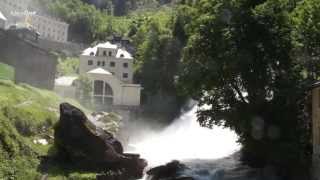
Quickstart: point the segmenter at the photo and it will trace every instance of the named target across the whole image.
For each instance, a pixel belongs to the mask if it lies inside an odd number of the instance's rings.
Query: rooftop
[[[102,68],[97,68],[95,69],[94,69],[86,73],[93,74],[100,74],[111,75],[113,74],[108,71]]]
[[[105,43],[101,43],[96,46],[96,47],[101,48],[113,49],[117,49],[119,47],[117,45],[113,44],[109,43],[111,42],[107,42]]]
[[[96,56],[98,51],[98,48],[113,49],[117,50],[116,58],[122,58],[129,59],[133,59],[132,55],[127,51],[118,47],[116,44],[112,44],[109,42],[105,42],[107,43],[101,43],[93,47],[90,47],[86,49],[82,52],[82,55],[87,56]]]
[[[118,49],[118,51],[116,57],[117,58],[121,58],[132,59],[132,55],[128,52],[127,51],[122,49]]]

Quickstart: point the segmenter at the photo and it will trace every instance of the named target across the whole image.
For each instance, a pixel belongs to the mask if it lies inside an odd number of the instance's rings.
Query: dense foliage
[[[64,58],[60,57],[58,60],[57,71],[57,76],[68,76],[77,75],[79,70],[79,58],[71,57]]]
[[[183,40],[180,40],[179,37],[174,34],[175,24],[177,20],[172,10],[167,10],[162,12],[158,12],[156,16],[154,15],[143,21],[142,25],[136,25],[136,32],[132,34],[131,39],[132,37],[134,43],[137,47],[135,80],[139,83],[141,83],[144,88],[142,93],[143,97],[143,108],[147,114],[150,114],[154,116],[153,118],[165,117],[166,121],[171,121],[174,116],[176,116],[184,102],[185,98],[178,93],[176,83],[176,78],[178,74],[179,64],[181,56],[181,52],[183,47]]]
[[[304,118],[304,101],[307,92],[306,87],[307,83],[314,79],[306,79],[304,74],[316,72],[305,66],[310,63],[300,52],[313,56],[317,56],[314,52],[310,53],[309,48],[313,51],[319,47],[314,44],[318,41],[314,36],[318,33],[313,33],[315,22],[306,21],[299,18],[308,18],[309,14],[316,5],[311,1],[305,1],[297,7],[296,1],[278,0],[250,1],[227,1],[217,0],[213,1],[201,0],[194,5],[198,15],[193,21],[193,25],[190,29],[190,38],[184,54],[183,61],[184,65],[180,79],[184,91],[199,100],[200,105],[207,105],[209,106],[198,111],[199,121],[203,126],[212,127],[213,124],[223,125],[234,129],[239,136],[239,141],[243,146],[244,160],[254,166],[263,167],[267,165],[276,167],[282,176],[290,179],[297,178],[306,178],[305,174],[309,173],[310,157],[309,149],[310,137],[309,119]]]
[[[82,0],[83,2],[94,5],[97,9],[100,9],[105,11],[112,15],[119,16],[127,15],[130,12],[134,10],[140,9],[153,8],[159,7],[160,5],[167,4],[175,2],[176,1],[168,0]]]
[[[47,13],[60,18],[70,24],[69,33],[69,40],[77,42],[90,43],[99,40],[105,40],[109,36],[113,34],[126,35],[129,31],[131,26],[134,22],[132,17],[138,12],[154,11],[162,8],[161,4],[165,4],[172,1],[161,1],[159,2],[155,0],[98,0],[100,1],[92,0],[71,0],[67,1],[61,0],[34,0],[37,8],[40,12]]]

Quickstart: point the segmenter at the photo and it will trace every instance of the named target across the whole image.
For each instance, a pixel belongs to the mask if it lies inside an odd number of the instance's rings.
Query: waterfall
[[[144,135],[143,139],[131,144],[140,155],[148,161],[150,167],[161,165],[173,160],[180,160],[180,161],[193,159],[204,160],[208,160],[217,159],[229,156],[239,150],[240,146],[236,141],[238,136],[232,131],[219,126],[215,126],[211,129],[201,127],[197,121],[196,112],[198,107],[194,106],[192,109],[184,113],[178,118],[168,127],[162,131],[157,133],[149,133]]]

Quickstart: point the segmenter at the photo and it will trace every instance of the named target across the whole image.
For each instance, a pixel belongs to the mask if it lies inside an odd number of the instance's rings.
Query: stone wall
[[[24,39],[11,32],[0,30],[0,61],[7,64],[12,65],[15,69],[15,78],[16,82],[20,83],[20,82],[29,84],[36,87],[49,89],[53,89],[56,70],[57,61],[57,57],[51,53],[44,49],[40,48],[36,41],[32,41]]]
[[[40,45],[38,46],[48,50],[53,51],[60,52],[69,56],[78,56],[86,46],[87,45],[81,44],[80,44],[69,42],[64,42],[66,43],[61,42],[53,41],[45,39],[39,38],[38,44]]]

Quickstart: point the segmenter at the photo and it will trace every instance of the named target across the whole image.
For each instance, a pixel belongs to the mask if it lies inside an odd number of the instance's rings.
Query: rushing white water
[[[198,124],[196,115],[197,105],[189,111],[183,114],[180,118],[176,119],[174,123],[161,132],[157,133],[151,133],[145,134],[143,139],[138,142],[130,145],[135,147],[135,151],[142,155],[143,158],[147,159],[150,167],[161,165],[173,160],[203,159],[219,159],[230,155],[239,150],[240,144],[236,143],[237,137],[233,131],[216,126],[212,129],[204,128]]]

